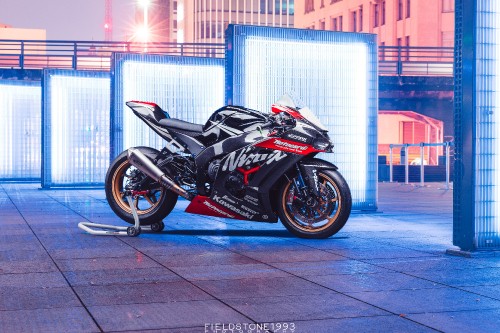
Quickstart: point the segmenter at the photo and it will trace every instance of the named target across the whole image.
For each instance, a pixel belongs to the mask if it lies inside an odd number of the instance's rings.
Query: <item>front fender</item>
[[[318,176],[317,174],[319,170],[323,170],[327,169],[332,170],[338,170],[338,167],[331,163],[320,159],[314,158],[309,159],[305,159],[298,162],[299,168],[303,179],[308,188],[312,190],[315,195],[320,195],[319,191],[318,182]]]

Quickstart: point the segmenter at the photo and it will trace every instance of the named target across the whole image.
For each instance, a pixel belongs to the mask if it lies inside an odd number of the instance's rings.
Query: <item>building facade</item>
[[[242,24],[287,27],[294,27],[294,0],[150,0],[148,8],[149,42],[207,43],[225,43],[225,30],[229,24]],[[136,23],[139,29],[144,22],[144,1],[139,1],[136,8]]]
[[[380,46],[420,46],[453,47],[455,0],[306,0],[295,2],[295,27],[325,30],[374,33],[378,35],[378,41]]]

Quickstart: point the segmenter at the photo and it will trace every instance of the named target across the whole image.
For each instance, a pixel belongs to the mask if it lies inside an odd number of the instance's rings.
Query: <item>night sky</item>
[[[15,28],[26,28],[47,29],[47,39],[68,40],[104,40],[104,15],[105,9],[104,0],[0,0],[0,23],[9,25]],[[129,35],[133,25],[133,18],[135,10],[135,0],[113,0],[113,22],[114,26],[113,39],[122,41]]]

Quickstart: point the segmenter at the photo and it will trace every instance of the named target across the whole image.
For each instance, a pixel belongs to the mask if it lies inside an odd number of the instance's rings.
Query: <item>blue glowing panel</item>
[[[45,70],[43,74],[43,158],[42,187],[86,185],[103,185],[109,161],[110,134],[110,81],[108,73],[85,71],[57,70]]]
[[[229,103],[268,112],[272,103],[286,92],[299,98],[303,105],[309,106],[328,129],[331,138],[335,145],[335,153],[318,156],[337,165],[351,188],[354,209],[375,210],[377,202],[377,49],[376,35],[364,34],[234,25],[229,27],[227,46],[227,71],[226,98]]]
[[[476,122],[475,134],[476,138],[475,187],[475,240],[477,248],[500,248],[500,1],[477,1],[476,80],[476,112],[475,116]]]
[[[41,166],[41,87],[40,82],[26,81],[0,80],[0,180],[40,180]]]
[[[113,102],[112,108],[113,116],[113,140],[116,151],[112,152],[112,157],[118,155],[121,151],[130,147],[143,145],[161,149],[166,143],[142,121],[125,105],[125,101],[137,100],[157,103],[170,117],[200,124],[204,124],[214,111],[224,105],[224,60],[220,59],[136,54],[126,54],[116,53],[113,58],[113,74],[112,78]]]

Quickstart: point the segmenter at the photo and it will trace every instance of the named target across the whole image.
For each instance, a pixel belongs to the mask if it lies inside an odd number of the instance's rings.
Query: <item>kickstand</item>
[[[134,226],[124,227],[94,223],[90,222],[80,222],[78,225],[79,228],[93,235],[106,235],[123,236],[127,236],[134,237],[140,235],[141,231],[140,223],[136,208],[130,195],[127,195],[126,198],[131,209],[135,222]],[[91,229],[96,228],[100,229],[102,230]],[[164,222],[159,222],[162,224]]]

